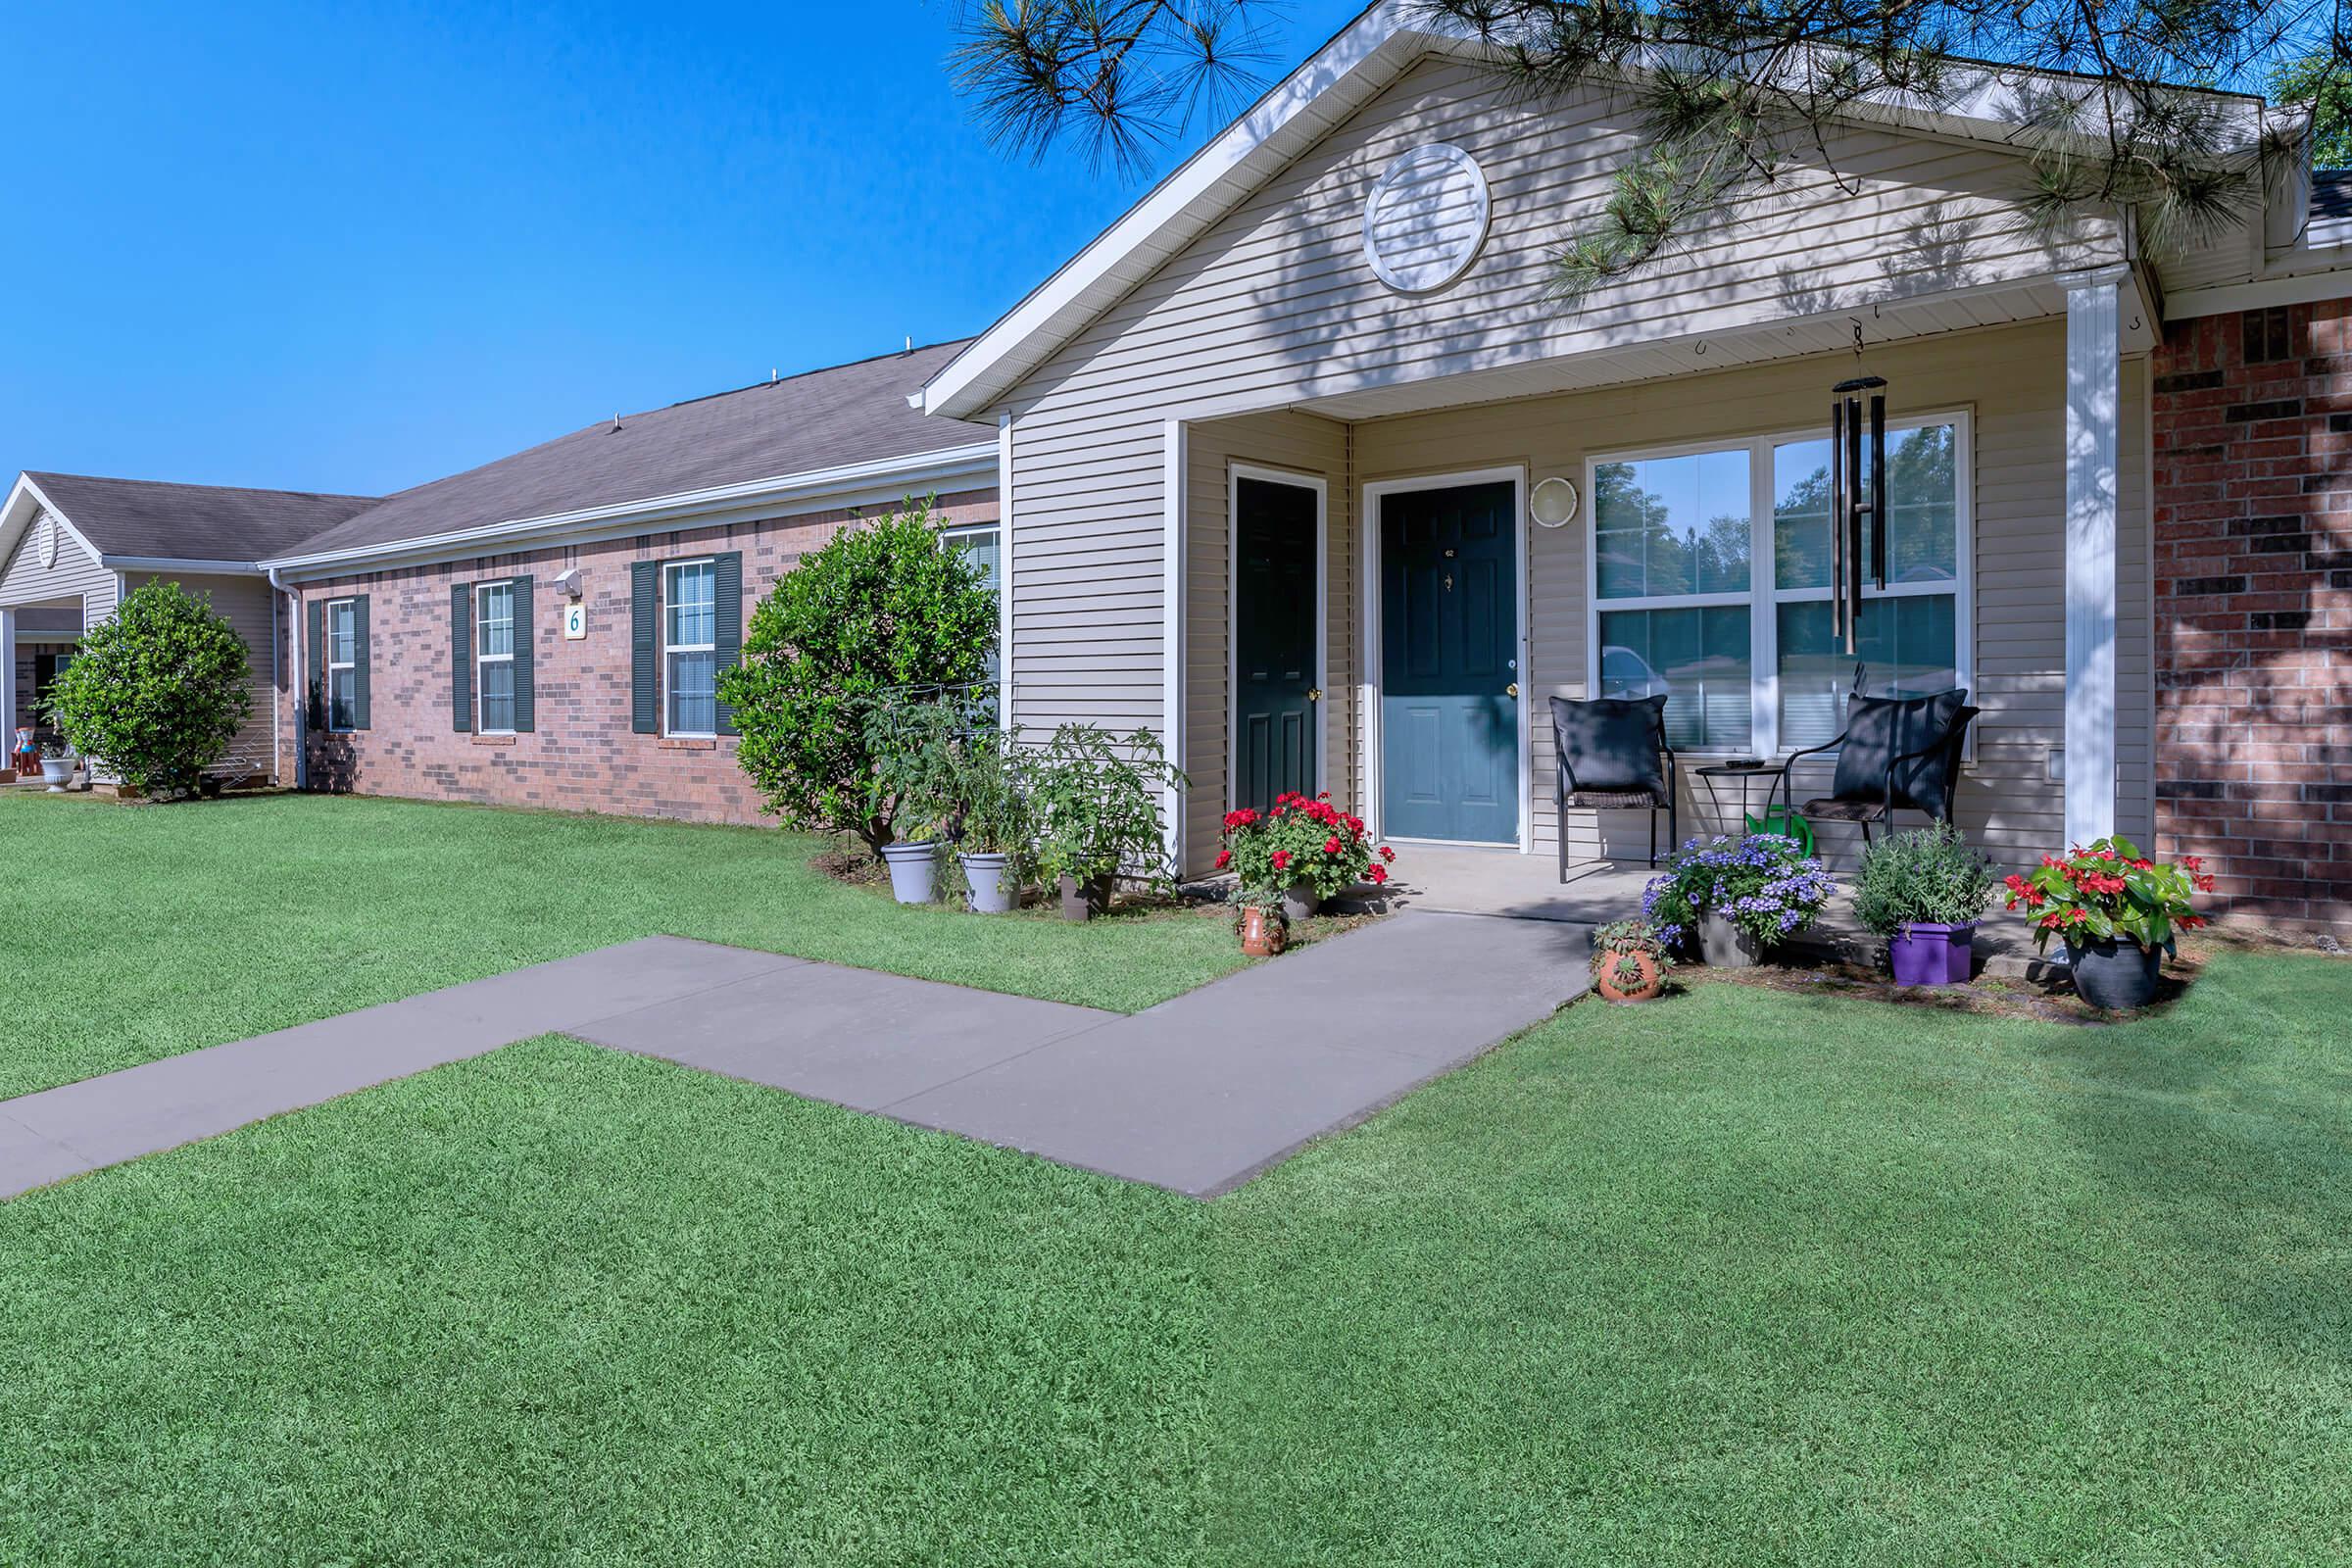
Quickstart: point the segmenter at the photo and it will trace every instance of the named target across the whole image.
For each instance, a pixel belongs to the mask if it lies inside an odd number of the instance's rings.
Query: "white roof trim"
[[[994,480],[1000,444],[992,439],[947,449],[493,523],[437,534],[262,561],[257,569],[297,577],[329,576],[353,570],[505,553],[511,550],[774,517],[785,505],[809,512],[893,503],[913,493],[908,487],[958,479]]]
[[[1414,21],[1402,0],[1378,0],[940,370],[908,402],[927,414],[977,418],[1159,264],[1212,224],[1232,204],[1195,211],[1216,186],[1252,160],[1316,103],[1352,78],[1395,75],[1432,52],[1473,57],[1480,46],[1466,36]],[[1894,104],[1852,106],[1854,118],[1908,130],[2027,151],[2019,138],[2017,74],[1986,65],[1938,110]],[[2259,98],[2219,93],[2239,123],[2239,143],[2215,149],[2217,161],[2243,159],[2260,143],[2264,107]],[[1162,253],[1139,273],[1136,269],[1155,244]],[[1386,83],[1372,79],[1363,97]]]
[[[12,559],[17,546],[34,519],[45,510],[65,529],[68,535],[96,564],[107,565],[106,558],[26,474],[21,472],[5,504],[0,506],[0,566]]]
[[[178,572],[193,575],[263,575],[263,569],[250,561],[216,560],[135,556],[108,556],[101,559],[104,565],[117,570],[161,573]]]

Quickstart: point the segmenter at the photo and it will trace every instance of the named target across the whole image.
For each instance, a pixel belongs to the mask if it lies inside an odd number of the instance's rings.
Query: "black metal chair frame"
[[[1925,747],[1889,759],[1879,819],[1892,829],[1895,807],[1893,800],[1895,775],[1904,763],[1931,758],[1940,751],[1948,752],[1945,789],[1940,812],[1922,808],[1929,821],[1950,821],[1962,772],[1965,741],[1969,725],[1982,710],[1963,704],[1956,711],[1948,731]],[[1793,809],[1793,775],[1796,762],[1805,757],[1840,749],[1851,731],[1842,731],[1832,741],[1788,755],[1784,764],[1779,790],[1784,807]],[[1859,826],[1865,846],[1871,844],[1871,817],[1849,818]],[[1808,808],[1838,797],[1823,797],[1807,803]],[[1825,816],[1816,821],[1817,831],[1821,820],[1840,820]]]
[[[1650,845],[1648,862],[1653,868],[1658,860],[1657,812],[1664,809],[1668,819],[1668,849],[1675,847],[1678,831],[1678,765],[1675,752],[1664,740],[1662,719],[1658,734],[1658,751],[1664,761],[1664,796],[1662,805],[1654,800],[1645,805],[1570,807],[1569,797],[1580,792],[1575,786],[1572,769],[1564,755],[1558,756],[1555,776],[1555,803],[1558,881],[1565,884],[1570,863],[1564,814],[1567,809],[1592,809],[1596,813],[1609,809],[1646,809],[1649,813]],[[1594,794],[1619,794],[1631,792],[1598,791]]]

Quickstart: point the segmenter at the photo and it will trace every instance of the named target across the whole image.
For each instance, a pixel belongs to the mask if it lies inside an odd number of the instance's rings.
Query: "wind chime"
[[[1886,584],[1887,557],[1886,418],[1885,378],[1866,374],[1844,380],[1834,386],[1832,456],[1832,538],[1833,632],[1848,657],[1857,654],[1863,602],[1867,519],[1867,568],[1876,588],[1883,591]],[[1863,351],[1862,327],[1855,322],[1855,351],[1858,361]],[[1869,393],[1866,413],[1861,393]]]

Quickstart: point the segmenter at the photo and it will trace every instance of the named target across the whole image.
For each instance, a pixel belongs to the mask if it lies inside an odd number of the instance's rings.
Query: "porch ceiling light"
[[[1434,142],[1415,147],[1397,156],[1387,168],[1367,198],[1363,220],[1363,243],[1367,262],[1384,283],[1402,293],[1427,293],[1444,287],[1461,276],[1475,260],[1487,232],[1491,212],[1490,188],[1477,162],[1463,148]]]
[[[1572,520],[1577,513],[1580,498],[1576,485],[1566,477],[1552,476],[1539,481],[1530,493],[1530,514],[1538,524],[1546,528],[1559,528]]]

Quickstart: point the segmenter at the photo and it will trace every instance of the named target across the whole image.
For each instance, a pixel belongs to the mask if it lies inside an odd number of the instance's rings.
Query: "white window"
[[[356,723],[358,615],[356,599],[341,599],[328,602],[324,608],[325,633],[324,662],[326,686],[327,726],[330,731],[351,731]]]
[[[942,529],[941,537],[949,546],[965,554],[983,570],[987,586],[992,593],[1002,594],[1002,548],[1000,528],[996,523]],[[1000,680],[1002,649],[992,650],[982,679],[993,688]]]
[[[1595,461],[1588,477],[1593,523],[1591,658],[1604,698],[1667,694],[1667,737],[1679,751],[1778,755],[1831,741],[1839,731],[1857,663],[1873,696],[1919,695],[1971,684],[1968,625],[1969,429],[1964,416],[1891,422],[1887,434],[1888,567],[1885,590],[1866,582],[1856,654],[1846,656],[1831,632],[1829,437],[1819,431]]]
[[[673,736],[713,737],[717,727],[715,625],[716,563],[708,560],[667,564],[663,573],[664,635],[663,665],[666,733]]]
[[[475,646],[476,733],[488,735],[514,734],[515,725],[514,590],[511,581],[479,584],[475,591]]]

